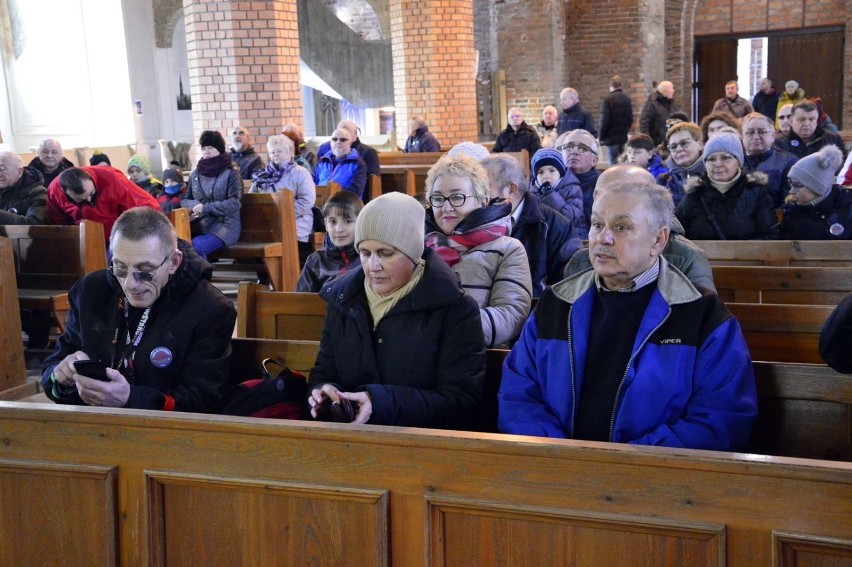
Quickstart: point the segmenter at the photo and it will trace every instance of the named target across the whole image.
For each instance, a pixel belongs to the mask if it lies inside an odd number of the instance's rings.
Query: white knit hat
[[[415,262],[419,262],[424,249],[425,208],[415,199],[400,192],[390,192],[370,201],[362,210],[356,219],[355,236],[356,251],[363,240],[375,240],[395,247]]]
[[[835,182],[837,172],[844,161],[842,153],[835,145],[827,145],[815,153],[805,157],[796,162],[789,171],[788,178],[802,184],[817,195],[825,195],[831,188]]]

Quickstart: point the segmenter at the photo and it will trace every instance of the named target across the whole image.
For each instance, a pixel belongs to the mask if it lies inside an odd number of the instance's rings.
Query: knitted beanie
[[[415,199],[400,192],[390,192],[370,201],[357,216],[355,231],[355,246],[357,251],[361,242],[367,240],[375,240],[395,247],[415,262],[419,262],[424,249],[425,208]]]
[[[465,155],[472,158],[478,162],[490,156],[490,152],[486,147],[474,142],[465,141],[457,144],[450,149],[446,154],[450,156]]]
[[[202,132],[199,141],[199,145],[202,147],[213,147],[221,154],[225,153],[226,149],[225,140],[220,132],[212,130],[206,130]]]
[[[830,191],[836,180],[836,174],[843,162],[842,152],[835,145],[827,145],[815,153],[805,157],[796,162],[789,171],[788,178],[801,184],[821,197]]]
[[[717,152],[727,152],[736,158],[741,168],[744,159],[742,142],[736,134],[729,132],[721,131],[712,135],[705,145],[703,153],[703,160],[706,161],[708,157]]]
[[[562,154],[553,148],[542,148],[535,152],[532,158],[532,167],[531,171],[533,178],[537,175],[539,168],[548,165],[553,166],[559,173],[560,177],[564,176],[566,169]]]
[[[169,167],[164,170],[162,176],[162,181],[165,182],[165,180],[170,179],[174,181],[179,185],[184,183],[183,176],[180,170],[174,167]]]
[[[128,165],[127,167],[128,171],[133,167],[139,168],[146,176],[150,176],[150,163],[147,157],[143,155],[139,154],[134,154],[128,161]]]
[[[108,165],[112,165],[107,155],[103,153],[100,149],[96,149],[93,153],[89,160],[90,166],[96,166],[99,164],[104,163]]]

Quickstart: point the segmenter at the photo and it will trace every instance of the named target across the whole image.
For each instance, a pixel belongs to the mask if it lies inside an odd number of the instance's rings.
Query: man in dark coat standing
[[[640,117],[640,131],[653,139],[655,147],[666,141],[666,121],[671,115],[679,110],[673,99],[674,87],[670,81],[660,81],[656,91],[651,94],[643,107]]]
[[[610,164],[615,164],[619,156],[623,153],[633,121],[633,112],[631,99],[622,91],[622,80],[619,75],[615,75],[611,78],[609,86],[610,94],[603,99],[600,112],[600,130],[599,137],[601,145],[607,146]]]
[[[516,107],[511,107],[508,112],[508,120],[509,124],[506,129],[501,132],[496,141],[492,151],[495,153],[506,152],[519,152],[524,149],[528,151],[531,158],[541,146],[540,139],[535,129],[527,124],[520,109]]]
[[[597,132],[592,115],[580,104],[578,92],[574,88],[566,87],[560,92],[560,100],[563,110],[558,119],[557,130],[558,135],[577,129],[582,129],[590,132],[593,136],[597,136]]]
[[[755,112],[759,112],[771,120],[774,125],[779,97],[778,93],[773,86],[770,78],[763,78],[760,85],[760,89],[753,98],[752,103]]]

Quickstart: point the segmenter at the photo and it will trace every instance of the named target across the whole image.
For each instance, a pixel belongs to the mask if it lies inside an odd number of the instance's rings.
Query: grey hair
[[[295,153],[295,145],[291,138],[287,136],[283,135],[273,135],[268,138],[267,143],[267,150],[275,146],[284,146],[289,152],[292,157]]]
[[[498,153],[490,156],[480,162],[485,169],[488,176],[489,180],[493,179],[497,181],[501,187],[510,184],[515,184],[520,194],[525,195],[529,189],[527,178],[523,168],[516,158],[507,155]]]
[[[150,237],[156,237],[164,254],[174,252],[177,248],[177,241],[174,226],[163,213],[148,207],[136,207],[125,211],[118,218],[112,227],[110,239],[110,250],[114,252],[114,245],[119,235],[123,238],[133,241],[140,241]]]
[[[435,182],[443,176],[457,176],[470,179],[475,197],[483,206],[488,202],[489,196],[488,177],[482,165],[474,159],[466,155],[458,155],[454,156],[443,156],[429,169],[425,183],[427,196],[431,196]]]
[[[626,194],[642,196],[650,214],[650,228],[655,231],[664,228],[670,229],[674,212],[674,205],[672,195],[667,188],[647,180],[632,180],[620,180],[599,189],[595,192],[601,191],[605,195],[621,195]]]

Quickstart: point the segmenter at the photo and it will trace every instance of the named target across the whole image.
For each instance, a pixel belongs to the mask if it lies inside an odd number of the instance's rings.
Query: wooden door
[[[695,38],[693,100],[693,120],[697,123],[703,117],[710,113],[716,100],[725,95],[724,84],[731,80],[737,80],[737,38]]]
[[[844,40],[842,28],[825,28],[823,29],[807,29],[796,32],[769,36],[768,65],[768,75],[773,79],[778,91],[782,93],[785,83],[789,80],[796,80],[804,90],[806,98],[821,97],[823,101],[823,109],[837,126],[842,129],[842,118],[843,58]]]

